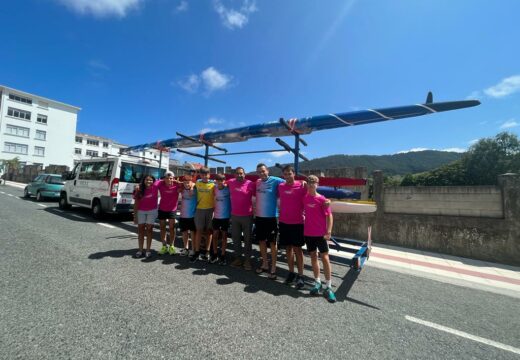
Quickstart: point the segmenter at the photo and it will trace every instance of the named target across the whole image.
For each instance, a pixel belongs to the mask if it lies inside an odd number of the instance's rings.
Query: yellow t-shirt
[[[205,183],[201,181],[197,181],[195,185],[197,190],[197,209],[209,209],[214,208],[214,192],[215,182],[209,182]]]

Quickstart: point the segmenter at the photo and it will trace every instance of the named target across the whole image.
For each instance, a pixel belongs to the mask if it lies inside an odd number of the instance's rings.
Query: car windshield
[[[164,174],[166,170],[148,166],[123,162],[121,168],[121,172],[119,177],[121,182],[139,183],[144,175],[151,175],[157,179],[161,178]]]
[[[64,184],[63,180],[61,176],[50,176],[50,178],[48,182],[51,184],[57,184],[62,185]]]

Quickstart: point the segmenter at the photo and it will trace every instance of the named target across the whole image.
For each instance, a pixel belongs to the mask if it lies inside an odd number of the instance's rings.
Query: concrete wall
[[[411,187],[407,189],[384,188],[382,172],[374,172],[374,195],[379,208],[374,214],[335,214],[334,233],[341,236],[359,239],[367,239],[367,226],[372,225],[372,239],[376,242],[494,262],[520,266],[520,174],[507,174],[499,176],[499,187],[459,187],[435,188]],[[442,208],[438,205],[448,202],[450,194],[457,196],[457,201]],[[418,195],[423,206],[423,210],[414,203]],[[471,213],[473,205],[478,212]]]

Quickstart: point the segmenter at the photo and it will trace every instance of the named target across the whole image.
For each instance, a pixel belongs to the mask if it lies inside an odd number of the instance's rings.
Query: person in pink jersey
[[[174,179],[174,173],[170,171],[167,171],[163,179],[158,181],[157,183],[160,195],[160,200],[159,204],[158,217],[160,224],[160,235],[162,246],[158,253],[161,255],[168,253],[173,256],[176,252],[174,244],[175,236],[175,221],[179,196],[180,186],[182,183]],[[167,237],[166,223],[168,223],[169,231],[169,240]]]
[[[230,193],[231,207],[232,238],[235,249],[235,259],[230,265],[236,267],[242,267],[248,271],[252,270],[251,257],[252,253],[251,234],[252,230],[253,208],[252,199],[256,192],[256,188],[255,183],[245,178],[245,170],[241,167],[237,167],[235,171],[235,179],[230,179],[227,183]],[[244,238],[244,259],[242,259],[242,233]]]
[[[135,255],[136,258],[142,257],[143,253],[144,240],[145,234],[147,240],[145,257],[149,258],[151,255],[151,247],[154,223],[157,216],[158,194],[158,187],[154,177],[150,175],[144,175],[142,179],[139,187],[134,193],[135,204],[134,205],[134,217],[137,221],[138,227],[138,245],[139,249]]]
[[[280,201],[279,212],[279,247],[286,247],[286,253],[288,264],[289,274],[284,283],[290,286],[296,279],[296,288],[301,290],[304,286],[303,269],[303,254],[302,247],[305,243],[304,236],[304,232],[303,199],[307,192],[306,183],[302,181],[295,180],[295,172],[293,166],[287,165],[282,169],[285,182],[278,185],[279,201]],[[294,254],[296,257],[298,276],[294,271]]]
[[[332,213],[330,207],[323,206],[328,200],[324,197],[316,192],[319,180],[316,176],[310,175],[307,179],[308,187],[307,194],[303,197],[304,213],[304,234],[307,250],[310,254],[313,272],[315,280],[314,285],[310,291],[310,295],[319,295],[322,289],[320,277],[320,268],[318,258],[317,250],[319,250],[319,254],[322,261],[326,283],[324,295],[331,304],[337,300],[332,289],[331,270],[328,241],[330,240],[333,223]]]

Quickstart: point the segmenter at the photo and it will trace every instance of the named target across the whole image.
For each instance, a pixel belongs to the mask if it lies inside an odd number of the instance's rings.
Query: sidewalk
[[[7,181],[6,180],[5,185],[14,187],[22,189],[24,189],[27,184],[23,183],[16,182],[12,181]],[[2,184],[0,185],[4,185],[4,180],[2,180]]]
[[[470,287],[520,298],[520,267],[511,266],[453,256],[381,244],[377,244],[372,246],[372,251],[367,265],[369,266],[391,270],[462,286]]]

